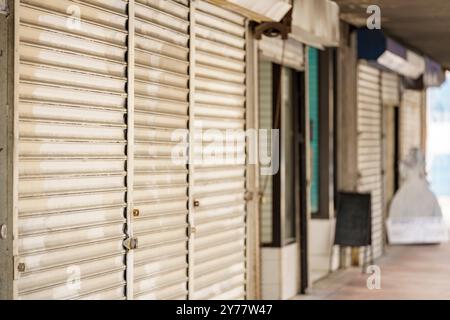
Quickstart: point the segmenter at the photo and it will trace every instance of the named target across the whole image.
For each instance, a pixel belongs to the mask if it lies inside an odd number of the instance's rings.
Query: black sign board
[[[336,226],[335,243],[337,245],[353,247],[370,246],[372,239],[371,233],[372,228],[371,217],[371,194],[347,193],[339,193],[339,197]]]

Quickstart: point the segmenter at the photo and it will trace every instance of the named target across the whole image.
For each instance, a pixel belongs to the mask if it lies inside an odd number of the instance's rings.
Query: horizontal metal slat
[[[241,95],[237,95],[223,94],[213,93],[197,90],[196,92],[195,101],[196,103],[222,106],[242,108],[245,106],[245,96]]]
[[[20,22],[57,31],[63,31],[72,34],[86,37],[112,44],[123,46],[126,45],[127,34],[126,30],[120,30],[115,28],[111,28],[104,25],[97,24],[81,19],[76,23],[79,23],[80,28],[73,28],[73,24],[67,23],[70,15],[34,8],[30,6],[21,4],[20,11]]]
[[[94,6],[82,3],[83,2],[77,2],[76,4],[82,14],[83,20],[87,20],[93,22],[117,28],[122,30],[126,30],[126,25],[127,19],[126,12],[119,13],[110,11],[104,7]],[[22,3],[28,4],[38,8],[56,12],[63,14],[72,13],[74,9],[74,3],[68,0],[48,1],[44,2],[37,0],[21,0]]]
[[[98,106],[114,108],[121,108],[125,105],[126,99],[126,95],[117,93],[116,94],[102,91],[96,91],[85,89],[80,89],[72,87],[66,87],[58,85],[50,85],[38,83],[31,83],[21,82],[19,88],[19,94],[21,99],[36,100],[44,102],[50,102],[70,104],[90,105],[94,100]]]
[[[164,99],[169,99],[177,101],[186,102],[188,101],[188,90],[169,86],[156,83],[140,81],[139,80],[135,82],[135,88],[136,94],[148,97],[155,97]]]
[[[126,79],[122,78],[107,77],[98,74],[82,72],[78,72],[74,70],[64,68],[58,68],[22,63],[19,69],[21,80],[45,83],[59,85],[65,85],[78,88],[106,91],[113,93],[125,93]]]
[[[57,286],[44,289],[34,292],[20,295],[20,299],[42,300],[67,299],[75,298],[81,295],[90,293],[116,286],[125,284],[124,271],[117,271],[109,274],[101,275],[86,279],[81,279],[80,285],[68,285],[65,283]]]
[[[216,68],[223,69],[235,72],[239,72],[244,73],[245,71],[245,63],[241,61],[233,59],[227,58],[217,55],[208,53],[201,51],[196,51],[196,62],[199,64],[209,66]]]
[[[189,21],[186,19],[180,18],[156,9],[146,5],[136,1],[135,11],[136,17],[155,24],[170,28],[183,33],[187,33],[189,26]]]
[[[136,111],[138,111],[136,118],[136,125],[151,125],[155,122],[147,120],[151,111],[158,114],[165,114],[182,115],[187,118],[188,103],[186,103],[169,100],[137,96],[135,104],[136,106]],[[158,127],[158,123],[156,123],[156,127]]]
[[[137,18],[135,22],[135,29],[137,34],[153,37],[182,47],[188,47],[188,42],[189,38],[188,34],[177,32],[170,28],[164,27],[160,25],[149,22],[142,19]]]
[[[125,109],[120,110],[120,109],[113,110],[99,107],[98,108],[69,105],[65,105],[56,103],[53,104],[29,101],[20,101],[19,106],[19,115],[20,119],[47,120],[77,122],[110,124],[121,125],[125,125]]]
[[[233,47],[213,41],[207,40],[201,39],[203,38],[198,38],[196,44],[196,48],[201,51],[220,56],[241,61],[244,61],[246,56],[245,50]]]
[[[179,228],[169,230],[165,229],[159,232],[155,232],[142,234],[135,234],[139,239],[139,246],[143,248],[150,246],[154,246],[178,242],[183,241],[187,241],[187,223],[186,225],[177,227]]]
[[[147,68],[139,66],[135,66],[135,75],[136,79],[164,84],[176,87],[187,89],[188,87],[188,75],[182,75],[157,69]]]
[[[60,248],[65,248],[82,244],[90,243],[112,239],[120,239],[125,237],[124,232],[124,223],[110,225],[71,230],[52,232],[38,235],[22,236],[18,241],[18,247],[20,255],[32,252],[45,251]]]
[[[221,93],[244,96],[246,91],[245,86],[233,83],[213,80],[211,79],[200,78],[196,78],[196,88],[203,91],[207,91],[212,92]]]
[[[146,208],[151,209],[154,204],[160,203],[165,203],[169,199],[172,201],[176,199],[178,200],[182,199],[183,202],[187,195],[187,185],[174,185],[170,187],[165,186],[163,187],[156,187],[145,189],[137,188],[134,193],[135,201],[142,202],[139,205],[140,210],[145,212]]]
[[[152,67],[173,72],[181,74],[187,75],[189,66],[187,61],[176,59],[161,55],[154,54],[150,52],[137,49],[135,55],[135,59],[136,63],[145,66]]]
[[[135,265],[138,266],[148,264],[159,264],[162,260],[166,261],[172,259],[176,257],[186,256],[187,252],[187,241],[180,241],[173,243],[164,245],[157,247],[139,248],[135,250]]]
[[[141,3],[154,8],[178,17],[182,19],[187,20],[189,19],[189,8],[186,6],[181,5],[171,0],[137,0],[138,3]]]
[[[79,36],[72,36],[72,35],[45,29],[34,27],[27,25],[21,25],[20,41],[33,44],[37,44],[43,46],[67,50],[95,56],[102,58],[114,60],[121,62],[125,61],[126,48],[124,47],[101,42]]]
[[[137,35],[135,40],[136,44],[136,48],[173,58],[187,61],[188,57],[189,49],[187,48],[171,44],[171,43],[161,41],[148,36],[143,36]]]
[[[73,278],[74,278],[70,271],[79,272],[82,279],[91,277],[94,275],[107,273],[116,270],[122,270],[125,268],[124,261],[124,256],[120,255],[90,261],[76,264],[76,268],[59,267],[41,272],[37,272],[25,275],[21,275],[17,282],[19,292],[24,293],[37,290],[40,288],[51,287],[60,284],[67,284]]]
[[[19,163],[19,173],[20,177],[43,175],[86,174],[119,174],[125,172],[125,161],[118,159],[112,159],[66,160],[51,159],[45,160],[22,159]]]
[[[206,1],[200,0],[197,5],[197,9],[209,14],[211,14],[215,16],[226,20],[236,24],[241,25],[243,26],[245,22],[245,18],[241,15],[221,7],[213,4]]]
[[[19,217],[19,234],[22,235],[44,233],[61,230],[63,230],[108,224],[120,222],[124,223],[124,209],[120,207],[115,208],[92,210],[88,210],[75,212],[55,214],[36,216]]]
[[[199,64],[196,67],[196,76],[199,78],[213,79],[230,82],[243,85],[246,77],[244,72],[238,71],[239,72],[223,69],[221,69],[216,67]]]
[[[18,203],[19,215],[37,215],[64,212],[69,212],[82,210],[118,206],[124,205],[124,191],[110,191],[106,192],[97,192],[63,195],[54,195],[43,197],[25,198],[21,198]]]
[[[243,272],[240,274],[236,275],[233,277],[223,281],[215,283],[212,286],[206,287],[201,290],[196,291],[194,295],[194,299],[199,300],[214,299],[224,294],[229,290],[233,290],[237,287],[244,289],[245,285],[245,273]]]
[[[125,143],[100,143],[78,142],[35,141],[34,141],[21,141],[19,147],[19,155],[22,157],[26,156],[31,157],[58,157],[56,156],[65,157],[69,157],[96,156],[100,157],[113,156],[119,157],[125,155]]]
[[[95,72],[106,75],[125,77],[126,73],[126,67],[125,63],[121,63],[114,61],[100,58],[90,55],[84,55],[78,54],[65,50],[58,49],[58,50],[36,45],[25,44],[21,44],[19,52],[21,61],[31,62],[41,64],[45,64],[50,66],[70,68],[82,71]]]
[[[152,291],[139,294],[135,295],[135,300],[158,300],[175,299],[181,296],[185,299],[187,298],[187,288],[186,283],[182,283],[172,284],[165,287],[159,288]]]
[[[216,16],[211,15],[201,11],[197,10],[195,17],[197,24],[210,27],[216,29],[220,31],[226,32],[240,37],[244,37],[245,33],[245,29],[243,25],[239,25]]]
[[[197,37],[205,39],[233,47],[240,49],[245,49],[245,40],[243,37],[235,36],[231,34],[217,30],[207,26],[197,25],[195,31]]]
[[[105,141],[112,140],[121,141],[125,139],[125,128],[120,126],[114,126],[98,125],[78,123],[43,122],[31,121],[21,121],[19,124],[19,134],[21,138],[50,139],[58,139],[75,141],[88,140],[94,141],[105,140]]]
[[[80,263],[90,261],[101,258],[101,257],[114,256],[118,254],[124,254],[123,241],[122,239],[118,240],[113,240],[100,243],[94,243],[68,248],[60,249],[38,253],[37,254],[25,255],[20,257],[19,261],[25,264],[26,269],[26,273],[36,272],[35,271],[47,269],[64,266],[69,266],[75,263]]]
[[[138,197],[135,197],[136,206],[140,212],[140,217],[144,218],[147,217],[177,213],[183,213],[187,212],[188,201],[187,197],[183,199],[183,196],[181,196],[177,199],[172,198],[167,200],[161,199],[160,201],[149,203],[151,200],[144,198],[142,201],[146,203],[140,203]]]

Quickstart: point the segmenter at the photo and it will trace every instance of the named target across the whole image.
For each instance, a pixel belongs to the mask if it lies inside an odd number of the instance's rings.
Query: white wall
[[[333,247],[335,224],[335,219],[311,219],[309,223],[308,252],[310,277],[310,281],[314,282],[328,275],[332,271],[339,269],[339,251],[337,246]]]
[[[280,248],[261,248],[261,270],[261,282],[262,300],[287,300],[297,295],[299,291],[299,277],[300,275],[298,245],[296,243]]]

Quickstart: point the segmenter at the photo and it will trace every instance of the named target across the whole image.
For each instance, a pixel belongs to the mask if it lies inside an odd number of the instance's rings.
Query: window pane
[[[284,179],[282,180],[284,192],[284,224],[285,228],[284,233],[284,243],[295,240],[295,171],[294,156],[295,134],[294,130],[293,87],[293,70],[284,67],[283,72],[282,84],[283,118],[282,128],[283,136],[282,135],[283,143],[282,153],[284,157]]]
[[[309,89],[309,109],[311,140],[311,174],[312,178],[311,183],[311,214],[319,214],[319,146],[319,80],[318,76],[319,72],[318,57],[318,51],[314,48],[308,48],[309,68],[309,77],[308,81]]]

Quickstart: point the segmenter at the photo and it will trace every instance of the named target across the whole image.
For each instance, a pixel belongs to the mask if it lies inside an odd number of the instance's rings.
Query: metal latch
[[[2,240],[6,240],[7,238],[7,226],[4,224],[0,226],[0,239]]]
[[[137,249],[138,247],[138,239],[136,238],[128,238],[124,240],[123,243],[124,248],[128,250],[128,251]]]
[[[189,238],[197,232],[197,228],[195,226],[189,225],[188,228],[188,236]]]
[[[254,200],[254,193],[249,191],[248,190],[245,194],[244,198],[246,201],[250,201]]]
[[[7,0],[0,0],[0,14],[7,15],[9,14],[9,10],[7,2]]]

